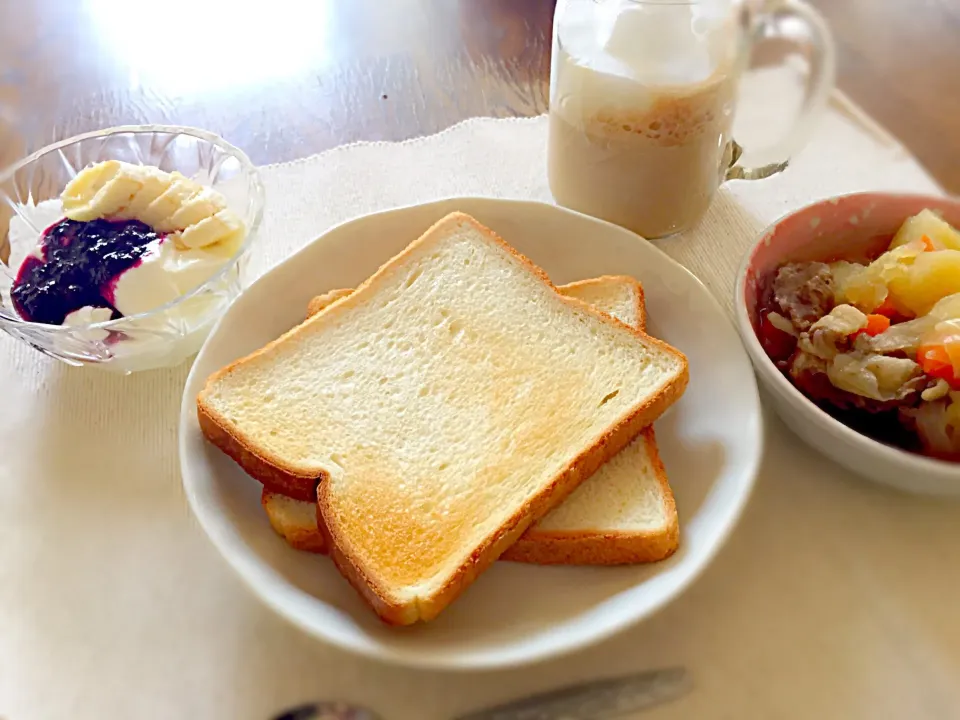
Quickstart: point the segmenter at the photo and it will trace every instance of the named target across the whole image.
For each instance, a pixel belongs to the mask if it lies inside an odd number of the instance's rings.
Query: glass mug
[[[784,169],[791,155],[805,143],[833,88],[836,53],[826,24],[814,10],[798,0],[775,0],[760,7],[748,0],[559,0],[554,20],[549,116],[548,172],[551,191],[558,204],[616,223],[650,239],[668,236],[691,228],[702,218],[719,186],[728,179],[761,179]],[[784,40],[805,50],[811,64],[803,104],[790,134],[774,148],[766,149],[761,167],[745,168],[738,165],[742,149],[730,136],[738,82],[756,42],[773,38]]]

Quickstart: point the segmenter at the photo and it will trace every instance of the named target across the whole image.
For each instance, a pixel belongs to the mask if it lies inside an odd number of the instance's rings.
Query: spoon
[[[650,708],[678,698],[690,690],[691,681],[685,668],[667,668],[612,679],[598,680],[557,689],[461,716],[454,720],[607,720]],[[366,708],[341,702],[318,702],[293,708],[273,718],[273,720],[384,720],[380,715]]]

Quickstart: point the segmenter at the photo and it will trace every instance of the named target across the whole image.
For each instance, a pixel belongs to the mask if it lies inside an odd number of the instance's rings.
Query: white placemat
[[[316,698],[341,697],[373,705],[389,720],[444,720],[454,713],[569,681],[677,663],[691,667],[697,689],[680,702],[649,712],[649,718],[960,718],[960,621],[954,608],[960,589],[960,506],[902,496],[867,485],[810,453],[772,417],[769,422],[768,453],[753,501],[727,547],[693,589],[658,616],[609,642],[577,655],[523,670],[472,675],[426,673],[393,668],[352,657],[305,636],[262,606],[221,561],[193,520],[181,492],[176,453],[176,423],[185,368],[122,378],[58,365],[3,336],[0,348],[0,715],[8,720],[138,718],[218,718],[268,720],[285,708]],[[399,144],[360,144],[263,170],[269,200],[258,261],[264,269],[339,221],[371,211],[463,193],[550,200],[545,175],[545,121],[474,120],[432,137]],[[904,150],[838,95],[809,148],[786,174],[766,181],[725,186],[701,228],[661,246],[693,270],[726,303],[742,249],[761,227],[786,211],[829,194],[872,188],[937,189]],[[780,86],[762,74],[746,83],[745,95],[775,108]],[[742,116],[741,142],[771,121],[763,109]]]

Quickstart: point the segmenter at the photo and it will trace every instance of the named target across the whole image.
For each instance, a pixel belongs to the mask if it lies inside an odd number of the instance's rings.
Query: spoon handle
[[[622,677],[588,682],[551,691],[458,717],[454,720],[605,720],[622,716],[627,713],[641,711],[678,698],[687,692],[693,686],[685,668],[667,668]]]

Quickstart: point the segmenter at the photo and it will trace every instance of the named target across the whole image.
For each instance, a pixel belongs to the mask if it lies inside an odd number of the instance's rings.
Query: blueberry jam
[[[122,273],[138,264],[150,244],[164,237],[146,224],[136,220],[113,221],[101,219],[85,222],[64,219],[53,225],[44,232],[40,242],[40,257],[28,256],[22,264],[10,294],[16,310],[27,321],[60,325],[68,314],[85,306],[111,308],[114,319],[122,316],[113,306],[113,287]]]

